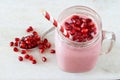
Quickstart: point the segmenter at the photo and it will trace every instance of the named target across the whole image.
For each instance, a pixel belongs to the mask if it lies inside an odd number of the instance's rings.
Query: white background
[[[70,1],[64,0],[36,0],[0,0],[0,80],[51,80],[74,80],[87,79],[91,80],[96,79],[106,79],[104,80],[111,79],[115,79],[120,78],[120,27],[120,0],[68,0]],[[104,30],[111,31],[115,32],[116,36],[116,43],[113,49],[110,54],[100,56],[95,68],[89,72],[83,73],[67,73],[62,71],[58,68],[55,55],[53,55],[48,52],[42,55],[40,55],[38,49],[36,49],[30,54],[33,54],[35,58],[39,61],[38,64],[34,65],[29,62],[30,61],[19,62],[17,59],[19,53],[15,53],[13,52],[11,47],[9,47],[9,42],[15,39],[13,38],[16,37],[22,37],[22,36],[27,34],[24,30],[30,25],[31,25],[38,31],[40,35],[45,31],[51,27],[52,25],[51,23],[44,19],[40,12],[41,9],[45,9],[50,13],[54,16],[53,17],[57,18],[61,11],[64,9],[74,5],[82,5],[87,6],[93,9],[101,16],[102,20],[103,26],[102,26]],[[54,48],[54,32],[50,33],[47,37],[52,44],[52,48]],[[41,61],[41,57],[45,55],[48,59],[48,63],[44,63]]]

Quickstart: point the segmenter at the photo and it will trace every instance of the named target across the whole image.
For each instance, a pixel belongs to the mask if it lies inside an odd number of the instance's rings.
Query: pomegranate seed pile
[[[49,42],[48,41],[46,38],[43,40],[42,41],[39,34],[38,36],[38,33],[34,30],[32,26],[29,26],[29,28],[27,28],[26,32],[29,33],[33,33],[29,35],[21,38],[22,39],[18,38],[15,38],[15,40],[10,42],[10,47],[12,47],[14,52],[17,52],[22,54],[22,57],[21,54],[19,57],[18,55],[18,60],[20,61],[24,61],[22,60],[26,59],[28,60],[31,61],[32,64],[36,64],[37,62],[37,60],[32,56],[34,55],[29,54],[32,49],[38,47],[39,51],[39,52],[43,54],[45,50],[49,49],[51,47],[51,43]],[[48,61],[47,60],[47,59],[44,55],[41,60],[44,62]],[[51,54],[54,54],[56,52],[54,51],[56,50],[52,49],[50,51]]]
[[[65,25],[60,28],[62,29],[60,29],[63,34],[65,37],[77,42],[85,42],[90,40],[94,38],[93,37],[96,35],[96,27],[93,21],[91,21],[93,20],[89,18],[85,18],[77,15],[72,15],[72,17],[64,22],[63,25]],[[66,34],[63,33],[64,31],[65,30],[66,30]]]

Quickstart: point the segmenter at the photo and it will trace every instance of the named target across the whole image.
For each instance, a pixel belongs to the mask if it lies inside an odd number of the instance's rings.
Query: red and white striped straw
[[[55,27],[60,27],[60,26],[56,20],[46,11],[45,10],[41,10],[41,11],[44,16],[48,21],[52,22]]]
[[[70,36],[62,26],[58,23],[56,19],[55,19],[46,11],[42,9],[41,11],[44,17],[49,21],[56,27],[58,27],[61,32],[65,35]]]

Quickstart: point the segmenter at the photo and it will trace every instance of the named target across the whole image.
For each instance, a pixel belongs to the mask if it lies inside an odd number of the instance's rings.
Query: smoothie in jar
[[[101,45],[102,37],[99,33],[101,32],[97,29],[99,29],[98,24],[96,24],[96,21],[92,18],[82,14],[72,14],[59,20],[59,22],[61,25],[60,31],[56,29],[55,42],[56,53],[58,65],[63,71],[72,72],[85,72],[91,70],[95,65],[99,55],[101,51]]]

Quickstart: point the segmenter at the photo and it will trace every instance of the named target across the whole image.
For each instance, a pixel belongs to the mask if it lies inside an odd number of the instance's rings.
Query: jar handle
[[[102,54],[108,54],[111,51],[114,45],[115,41],[116,41],[116,37],[114,32],[109,32],[109,31],[102,31],[102,49],[103,49],[103,44],[105,40],[110,40],[106,42],[109,42],[109,45],[105,51],[102,52]],[[110,41],[110,42],[109,41]],[[108,44],[107,45],[108,45]]]

